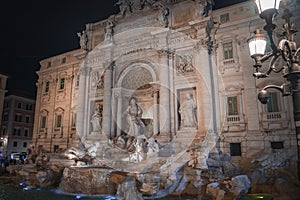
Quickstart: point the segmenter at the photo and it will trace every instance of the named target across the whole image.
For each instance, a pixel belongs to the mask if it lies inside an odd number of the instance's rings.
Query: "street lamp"
[[[259,30],[255,30],[255,35],[248,40],[251,56],[255,62],[253,66],[255,69],[254,77],[259,78],[267,78],[271,72],[277,73],[281,72],[286,81],[281,86],[273,85],[268,85],[259,91],[258,98],[261,103],[265,104],[269,102],[270,96],[267,90],[271,88],[279,90],[285,96],[292,95],[293,99],[293,108],[296,131],[298,154],[298,179],[300,176],[300,77],[299,54],[300,48],[297,48],[295,40],[296,27],[294,22],[290,22],[290,17],[292,16],[287,9],[284,12],[284,16],[282,17],[286,22],[283,26],[283,33],[280,37],[278,45],[276,46],[273,39],[273,30],[277,27],[273,23],[273,19],[276,15],[280,4],[280,0],[254,0],[260,13],[260,17],[266,21],[264,28],[268,35],[271,45],[271,52],[265,53],[266,42],[266,38],[261,34]],[[269,65],[267,70],[263,72],[259,71],[263,62],[268,60],[270,60]],[[277,66],[276,61],[280,56],[285,63],[285,66]]]

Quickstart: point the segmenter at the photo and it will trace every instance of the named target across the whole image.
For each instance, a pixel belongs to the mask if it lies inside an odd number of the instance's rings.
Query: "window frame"
[[[59,90],[64,90],[65,88],[65,81],[66,81],[64,77],[62,78],[60,78],[59,85]]]
[[[223,59],[226,60],[230,60],[234,59],[233,42],[231,41],[226,41],[228,42],[223,42],[222,44],[223,50],[222,48],[223,54]]]

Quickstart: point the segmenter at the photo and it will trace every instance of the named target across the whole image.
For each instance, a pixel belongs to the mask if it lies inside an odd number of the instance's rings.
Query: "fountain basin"
[[[110,180],[110,173],[113,171],[106,168],[84,167],[68,167],[64,169],[62,180],[59,186],[61,191],[69,193],[79,193],[91,195],[100,194],[116,194],[118,185],[114,183]]]

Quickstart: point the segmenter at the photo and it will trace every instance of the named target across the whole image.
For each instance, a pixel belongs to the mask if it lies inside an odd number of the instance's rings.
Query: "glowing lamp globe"
[[[257,29],[254,33],[256,34],[252,37],[248,39],[248,43],[251,57],[255,58],[255,57],[264,55],[266,47],[266,43],[267,43],[265,36],[262,34],[261,34],[259,29]]]

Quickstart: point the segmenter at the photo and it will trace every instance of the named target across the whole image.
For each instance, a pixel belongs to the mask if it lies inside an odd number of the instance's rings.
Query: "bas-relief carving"
[[[192,61],[193,57],[190,55],[182,55],[184,56],[177,55],[176,58],[176,71],[179,73],[183,73],[192,72],[194,71],[194,67]]]
[[[103,75],[99,75],[99,72],[97,71],[92,73],[91,82],[91,86],[92,88],[90,89],[99,89],[104,87],[104,77]]]

